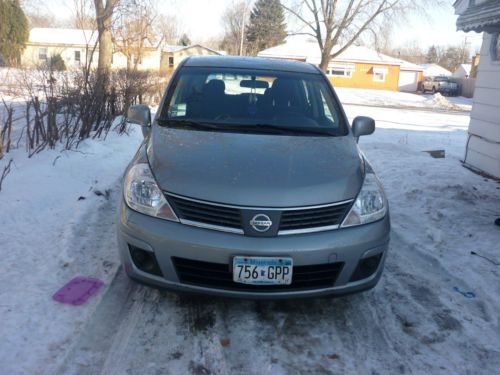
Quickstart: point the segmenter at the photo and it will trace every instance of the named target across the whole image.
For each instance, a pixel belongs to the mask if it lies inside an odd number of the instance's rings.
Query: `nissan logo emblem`
[[[255,231],[260,232],[265,232],[269,230],[273,224],[271,220],[268,215],[262,214],[257,214],[250,220],[250,224]]]

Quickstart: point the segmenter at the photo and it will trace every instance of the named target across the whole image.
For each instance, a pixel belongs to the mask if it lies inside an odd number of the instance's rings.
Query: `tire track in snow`
[[[485,346],[473,333],[491,326],[487,313],[469,326],[463,320],[460,308],[479,314],[478,300],[464,307],[462,300],[444,290],[442,284],[460,282],[459,278],[447,273],[436,259],[406,242],[396,231],[393,236],[386,272],[377,288],[363,294],[343,297],[290,301],[243,301],[173,293],[136,285],[121,272],[104,298],[85,334],[68,358],[60,373],[145,374],[161,373],[170,374],[188,373],[197,374],[277,374],[300,373],[320,374],[339,373],[379,374],[388,373],[492,373],[500,364],[498,352]]]

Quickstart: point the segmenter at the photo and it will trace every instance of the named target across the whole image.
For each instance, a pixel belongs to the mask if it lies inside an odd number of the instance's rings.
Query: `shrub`
[[[111,74],[111,91],[104,94],[97,92],[97,77],[95,72],[86,70],[65,72],[55,70],[52,64],[51,69],[23,70],[20,74],[18,95],[25,98],[25,105],[19,111],[22,117],[16,120],[16,127],[23,125],[22,137],[30,156],[48,147],[53,149],[59,142],[66,149],[76,148],[81,141],[89,137],[97,137],[105,136],[114,124],[120,133],[126,130],[125,118],[121,115],[126,114],[129,106],[137,102],[153,104],[158,104],[167,79],[153,72],[136,72],[118,71]],[[13,121],[0,121],[0,139],[4,153],[8,152],[11,141],[10,130]],[[3,103],[5,113],[9,113],[7,103]],[[114,121],[118,117],[119,121]]]
[[[64,71],[66,70],[66,66],[64,61],[61,55],[60,54],[56,54],[56,55],[51,56],[49,64],[50,65],[50,69],[54,71]]]

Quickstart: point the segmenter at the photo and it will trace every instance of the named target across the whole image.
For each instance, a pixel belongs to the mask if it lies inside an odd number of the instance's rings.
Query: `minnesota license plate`
[[[292,283],[293,262],[292,258],[274,257],[251,257],[237,256],[233,258],[233,281],[239,283],[259,285],[288,285]]]

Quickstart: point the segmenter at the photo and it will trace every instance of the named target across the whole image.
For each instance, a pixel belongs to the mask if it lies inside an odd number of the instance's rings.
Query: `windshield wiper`
[[[192,120],[180,119],[158,119],[157,121],[160,126],[170,126],[174,127],[195,129],[236,132],[246,132],[251,131],[263,133],[282,134],[303,134],[327,136],[333,136],[331,129],[319,130],[321,129],[308,128],[288,127],[270,124],[241,124],[235,125],[222,123],[218,124],[207,122],[201,122]]]
[[[289,127],[270,124],[256,124],[254,125],[250,125],[242,126],[246,129],[253,130],[267,130],[274,131],[278,132],[282,134],[307,134],[314,135],[331,136],[335,135],[330,131],[333,129],[324,129],[324,130],[312,128],[296,127]]]
[[[202,122],[190,120],[176,119],[157,119],[158,124],[162,126],[169,126],[185,128],[197,129],[201,129],[220,130],[221,128],[220,126],[210,123],[206,122]]]

